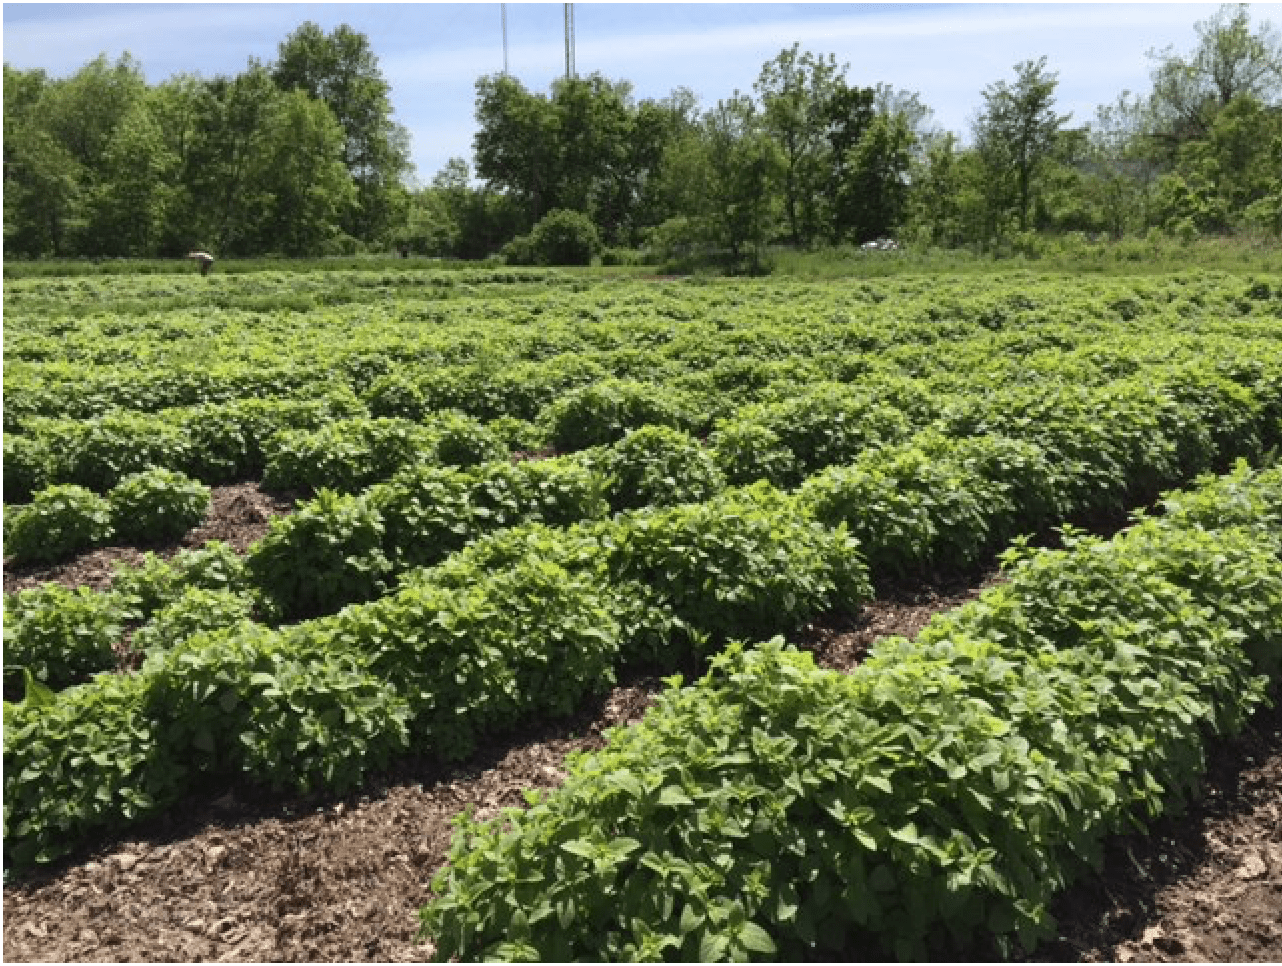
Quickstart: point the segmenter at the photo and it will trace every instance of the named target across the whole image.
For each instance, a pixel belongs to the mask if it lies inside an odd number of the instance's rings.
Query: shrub
[[[120,596],[97,593],[87,588],[68,589],[56,584],[45,585],[5,596],[4,645],[5,665],[26,667],[36,679],[55,689],[63,688],[93,673],[110,669],[115,665],[114,645],[120,640],[126,613]]]
[[[105,542],[113,535],[111,506],[106,499],[81,486],[73,485],[50,486],[37,494],[32,502],[12,523],[4,549],[18,563],[52,563]]]
[[[154,467],[179,467],[187,464],[190,441],[180,426],[159,417],[126,412],[117,412],[88,420],[75,429],[65,443],[65,450],[57,457],[54,478],[104,492],[117,484],[127,475]]]
[[[567,393],[546,408],[540,417],[548,426],[554,447],[565,452],[612,443],[623,438],[628,430],[651,424],[689,430],[697,428],[698,418],[688,400],[666,389],[633,380],[609,379]]]
[[[332,617],[286,633],[318,642],[327,649],[364,656],[372,673],[391,684],[410,701],[414,741],[420,750],[449,761],[467,756],[481,735],[511,729],[523,720],[563,716],[575,710],[584,695],[606,689],[613,680],[612,664],[618,645],[617,626],[609,613],[605,588],[593,575],[572,573],[540,557],[528,557],[495,574],[472,569],[463,587],[447,588],[427,584],[402,587],[396,594],[362,608],[348,608]]]
[[[285,430],[315,431],[332,421],[366,416],[368,412],[345,384],[317,399],[243,399],[225,405],[195,407],[184,414],[180,422],[191,447],[184,465],[190,474],[206,482],[226,482],[254,477],[263,474],[268,454],[274,451],[272,443],[275,435]]]
[[[432,420],[431,427],[438,434],[435,445],[436,460],[447,466],[469,467],[495,460],[506,460],[510,452],[501,438],[474,418],[462,414],[446,412],[439,415]]]
[[[382,518],[366,499],[322,490],[311,502],[300,505],[296,512],[273,522],[267,534],[246,554],[245,566],[252,583],[283,619],[294,619],[330,612],[347,603],[369,600],[383,592],[390,565],[382,549],[384,530]]]
[[[194,585],[183,590],[176,599],[157,610],[148,622],[136,631],[131,642],[136,651],[152,653],[169,649],[200,632],[232,628],[252,618],[252,600],[247,596],[227,590],[208,590]]]
[[[550,441],[546,429],[529,420],[513,416],[500,416],[490,421],[486,427],[510,453],[533,453],[548,448]]]
[[[867,569],[855,543],[843,527],[831,530],[814,521],[798,502],[763,483],[746,489],[727,492],[705,503],[637,513],[621,518],[607,553],[606,565],[615,581],[634,580],[653,589],[677,617],[706,636],[707,645],[718,646],[732,640],[757,639],[795,630],[807,619],[830,608],[854,608],[871,598]]]
[[[504,250],[505,260],[512,264],[532,264],[546,266],[588,266],[603,247],[597,229],[588,216],[579,212],[561,209],[550,212],[541,219],[527,236],[513,240]]]
[[[413,380],[398,371],[377,378],[366,392],[363,399],[373,417],[397,417],[420,422],[426,416],[428,409],[424,396]]]
[[[35,493],[49,485],[48,447],[40,440],[5,431],[3,442],[3,499],[5,503],[25,503],[31,500]]]
[[[70,689],[55,697],[29,693],[20,705],[6,706],[4,728],[4,838],[6,863],[18,865],[49,861],[67,852],[93,830],[117,827],[168,807],[183,790],[186,772],[183,757],[167,753],[160,745],[163,728],[148,711],[149,682],[139,677],[108,675],[89,686]]]
[[[156,544],[176,541],[202,521],[210,505],[210,488],[176,471],[156,468],[128,476],[109,492],[108,497],[117,537],[122,540],[142,544]]]
[[[597,466],[611,476],[608,496],[613,510],[703,502],[725,488],[725,479],[707,450],[687,434],[664,426],[647,426],[633,431],[598,457]]]
[[[741,486],[764,480],[777,487],[793,486],[801,477],[793,453],[783,442],[779,434],[768,426],[748,419],[726,421],[711,435],[710,443],[716,463],[730,485]]]
[[[112,590],[126,600],[135,619],[145,620],[162,607],[174,602],[190,587],[237,592],[247,589],[244,560],[228,545],[220,541],[210,541],[200,548],[183,550],[167,561],[148,551],[141,563],[135,566],[117,565],[111,584]]]
[[[400,418],[352,418],[330,423],[316,430],[290,430],[278,434],[271,444],[263,479],[264,487],[280,490],[296,489],[311,492],[330,489],[345,493],[355,493],[375,483],[387,480],[403,467],[416,462],[433,459],[439,435],[431,428]]]

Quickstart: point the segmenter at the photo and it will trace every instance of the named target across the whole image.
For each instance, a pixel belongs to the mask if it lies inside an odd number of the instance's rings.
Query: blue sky
[[[671,4],[575,3],[575,9],[577,71],[632,81],[636,98],[667,96],[678,85],[692,88],[706,108],[738,89],[749,93],[763,63],[793,43],[849,64],[848,81],[862,86],[882,82],[919,93],[938,126],[966,135],[986,84],[1012,78],[1015,63],[1044,55],[1059,77],[1058,108],[1080,125],[1124,89],[1147,93],[1151,63],[1145,52],[1171,45],[1185,53],[1196,44],[1195,23],[1213,14],[1218,4]],[[504,67],[499,3],[358,4],[342,3],[76,4],[4,3],[4,61],[19,69],[43,69],[52,76],[66,76],[102,52],[112,59],[127,51],[138,59],[153,84],[182,71],[207,77],[239,73],[251,57],[272,60],[281,41],[307,19],[329,30],[343,22],[367,35],[390,87],[395,118],[410,131],[418,178],[426,184],[451,156],[470,158],[476,78]],[[508,3],[509,70],[531,90],[542,91],[564,71],[563,4]],[[1282,26],[1282,4],[1252,4],[1252,22]]]

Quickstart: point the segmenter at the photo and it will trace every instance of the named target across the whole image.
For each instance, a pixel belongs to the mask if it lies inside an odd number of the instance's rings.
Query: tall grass
[[[497,259],[474,261],[418,257],[404,258],[388,254],[301,259],[283,258],[217,259],[213,272],[225,274],[244,274],[268,271],[279,272],[351,271],[434,271],[499,267],[503,264]],[[198,274],[198,266],[182,258],[158,259],[113,258],[109,259],[45,259],[29,261],[6,261],[3,267],[4,279],[49,277],[178,274]]]
[[[1028,233],[982,250],[978,247],[950,249],[909,247],[898,251],[866,251],[848,246],[805,251],[778,249],[769,254],[773,274],[807,278],[882,277],[904,274],[987,273],[1034,268],[1049,271],[1114,275],[1161,274],[1192,269],[1219,270],[1229,272],[1282,272],[1282,249],[1276,240],[1243,236],[1198,239],[1187,242],[1156,234],[1142,238],[1091,241],[1079,234],[1047,236]]]

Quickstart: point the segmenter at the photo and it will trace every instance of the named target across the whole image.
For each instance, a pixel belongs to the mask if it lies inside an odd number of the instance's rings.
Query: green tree
[[[1057,135],[1070,116],[1055,114],[1054,97],[1058,80],[1056,74],[1046,72],[1046,60],[1044,56],[1035,61],[1025,61],[1015,66],[1016,79],[1013,85],[1000,81],[990,85],[983,92],[984,108],[972,124],[976,148],[988,178],[988,200],[990,208],[990,230],[995,234],[1000,232],[1007,216],[1013,212],[1020,231],[1028,230],[1038,177],[1054,148]]]
[[[120,124],[143,98],[147,89],[139,64],[127,53],[113,63],[100,56],[66,79],[50,81],[42,75],[24,75],[6,68],[5,131],[6,217],[5,236],[26,253],[67,255],[100,253],[90,225],[95,199],[99,197],[106,174],[104,168],[107,151]]]
[[[760,264],[762,250],[776,223],[776,194],[779,183],[786,176],[787,164],[777,145],[767,132],[761,116],[750,97],[737,92],[731,99],[720,101],[704,118],[709,169],[707,203],[704,209],[714,242],[729,249],[732,260],[737,263],[747,255],[753,268]]]
[[[551,101],[556,123],[558,150],[556,203],[559,207],[588,214],[609,242],[616,242],[630,224],[636,197],[632,147],[636,109],[631,97],[631,86],[627,81],[611,82],[597,72],[588,77],[564,79],[554,83]]]
[[[245,71],[233,78],[216,77],[204,83],[194,105],[194,121],[182,167],[182,187],[190,199],[189,218],[183,234],[185,246],[204,246],[226,255],[258,255],[263,234],[256,228],[268,203],[264,189],[254,183],[255,172],[262,170],[255,164],[263,127],[272,105],[281,93],[263,64],[251,59]]]
[[[112,136],[120,122],[144,96],[147,88],[140,64],[126,52],[112,64],[103,54],[89,62],[68,79],[50,84],[40,106],[44,125],[90,175],[98,171]]]
[[[1267,21],[1253,32],[1246,4],[1222,6],[1213,16],[1194,25],[1200,42],[1190,55],[1181,55],[1172,48],[1148,53],[1155,62],[1151,108],[1154,118],[1153,131],[1172,151],[1185,141],[1206,137],[1217,114],[1238,97],[1247,96],[1266,104],[1274,104],[1282,90],[1282,43],[1276,29]]]
[[[282,90],[301,90],[327,104],[345,134],[342,159],[356,187],[357,203],[344,211],[344,225],[349,234],[365,242],[376,242],[392,229],[402,197],[402,179],[410,172],[408,132],[393,120],[389,85],[385,82],[367,36],[343,24],[327,35],[316,23],[306,22],[280,44],[271,76]]]
[[[294,256],[314,256],[325,253],[342,229],[342,220],[358,197],[343,157],[344,132],[326,105],[301,91],[278,93],[264,109],[247,164],[245,187],[250,197],[257,199],[255,214],[246,227],[252,249]]]
[[[135,104],[117,125],[105,148],[98,173],[99,179],[92,203],[86,245],[96,254],[143,257],[155,255],[159,248],[179,159],[167,146],[160,126],[151,113],[148,97]]]
[[[559,173],[559,156],[555,114],[547,97],[531,93],[516,79],[506,74],[483,76],[477,80],[476,117],[478,128],[473,140],[476,174],[493,188],[513,194],[526,215],[526,230],[555,206]]]
[[[6,63],[4,67],[4,238],[6,251],[11,255],[31,257],[66,254],[68,226],[79,216],[84,168],[47,127],[42,106],[51,83],[42,71],[20,72]]]
[[[754,86],[762,105],[761,127],[778,143],[783,165],[781,183],[789,234],[794,244],[813,240],[823,229],[822,201],[830,167],[826,136],[836,111],[831,101],[844,87],[844,67],[839,68],[832,54],[826,57],[804,52],[795,44],[764,65]]]
[[[878,114],[871,121],[855,145],[846,153],[845,176],[840,183],[836,197],[837,223],[857,243],[889,235],[904,219],[913,136],[903,116]]]
[[[1089,203],[1097,211],[1100,227],[1119,239],[1129,230],[1140,228],[1146,224],[1154,188],[1161,166],[1148,135],[1151,119],[1147,99],[1124,90],[1113,102],[1097,107],[1094,121],[1087,128],[1088,148],[1079,166],[1083,174],[1083,190]]]

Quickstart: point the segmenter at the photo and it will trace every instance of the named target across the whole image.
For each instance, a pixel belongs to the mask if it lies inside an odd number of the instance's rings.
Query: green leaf
[[[704,963],[721,962],[729,945],[729,940],[724,936],[709,932],[704,934],[700,941],[699,960]]]
[[[585,839],[574,839],[562,844],[561,848],[565,851],[583,858],[591,858],[595,856],[597,851],[596,847],[589,841]]]
[[[674,807],[689,806],[693,805],[693,801],[685,793],[679,786],[664,786],[659,797],[659,804],[662,806]]]
[[[777,947],[767,931],[755,923],[750,921],[744,923],[740,930],[738,938],[741,943],[747,950],[765,955],[772,955],[777,951]]]

